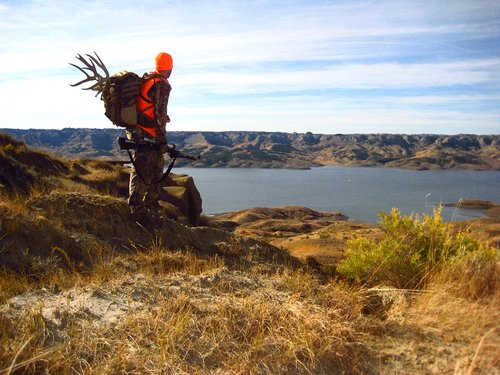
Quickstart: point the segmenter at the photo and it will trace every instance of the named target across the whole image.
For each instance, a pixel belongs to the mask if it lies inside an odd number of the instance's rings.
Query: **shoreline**
[[[500,169],[482,169],[462,167],[442,168],[416,168],[397,166],[362,164],[340,164],[335,164],[316,165],[308,167],[277,167],[255,166],[195,166],[188,164],[177,166],[177,168],[196,169],[244,169],[281,170],[310,170],[319,168],[332,167],[359,168],[389,169],[393,170],[412,171],[456,171],[488,172],[500,172]],[[121,163],[125,164],[130,162],[129,161],[111,160],[103,159],[101,160],[117,163]]]

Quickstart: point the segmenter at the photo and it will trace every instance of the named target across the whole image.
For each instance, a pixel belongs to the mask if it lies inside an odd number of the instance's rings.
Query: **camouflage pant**
[[[164,161],[162,152],[158,150],[133,150],[133,160],[135,165],[132,169],[129,182],[129,197],[128,202],[131,207],[141,207],[158,208],[159,186],[159,181],[162,177],[164,165]],[[130,139],[132,138],[127,134]]]

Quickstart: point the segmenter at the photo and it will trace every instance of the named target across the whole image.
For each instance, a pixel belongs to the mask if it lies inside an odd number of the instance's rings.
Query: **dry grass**
[[[84,308],[72,312],[63,306],[46,306],[48,296],[30,304],[31,308],[14,313],[8,309],[0,313],[0,371],[6,374],[16,370],[25,373],[92,373],[105,374],[128,373],[303,373],[362,372],[362,366],[355,361],[362,351],[355,342],[361,334],[355,325],[359,318],[361,303],[356,293],[336,284],[323,285],[311,274],[301,271],[284,271],[265,275],[261,271],[227,270],[222,259],[215,257],[202,258],[188,251],[167,251],[158,244],[151,249],[115,258],[96,266],[88,275],[65,273],[72,283],[71,292],[60,297],[61,301],[84,290],[93,295],[105,292],[128,301],[131,307],[141,303],[140,308],[130,310],[114,322],[103,321]],[[61,287],[70,288],[68,280],[66,285],[52,286],[51,298],[56,298]],[[2,281],[9,282],[5,274]]]
[[[70,179],[73,181],[78,182],[96,191],[110,195],[126,197],[128,194],[128,186],[129,172],[120,164],[115,164],[103,161],[88,159],[81,159],[73,161],[68,161],[68,164],[71,164],[70,175]]]
[[[110,344],[118,347],[117,352],[123,355],[100,366],[106,372],[114,372],[125,367],[132,371],[141,372],[149,370],[190,373],[215,371],[284,373],[293,372],[310,372],[330,365],[325,359],[338,359],[345,351],[345,331],[349,331],[349,326],[344,326],[339,322],[335,313],[325,315],[323,311],[309,311],[298,300],[290,300],[283,304],[273,304],[263,295],[258,294],[245,298],[226,297],[220,299],[211,312],[193,304],[188,296],[182,295],[160,301],[153,311],[131,316],[116,327],[114,342]]]
[[[0,205],[6,209],[16,214],[24,216],[28,214],[29,210],[26,204],[26,197],[20,194],[16,193],[11,193],[4,191],[0,189]]]
[[[486,247],[478,251],[471,253],[465,253],[449,262],[450,263],[431,278],[434,286],[439,285],[446,289],[448,293],[458,297],[472,299],[481,299],[488,300],[495,297],[500,292],[500,264],[498,261],[498,249],[491,247]]]
[[[460,351],[462,355],[457,360],[456,366],[460,366],[463,370],[467,369],[467,373],[487,373],[497,371],[499,365],[500,323],[500,314],[498,308],[500,304],[500,292],[496,293],[487,300],[476,301],[465,298],[458,298],[450,296],[447,288],[436,288],[430,297],[416,302],[412,319],[415,324],[434,327],[443,339],[450,343],[464,343]]]
[[[153,277],[181,271],[191,275],[195,275],[223,266],[224,262],[219,258],[202,258],[189,251],[170,251],[162,247],[154,247],[138,250],[134,253],[117,255],[110,248],[94,248],[92,259],[92,267],[83,271],[78,271],[76,266],[63,249],[57,248],[52,249],[55,256],[41,259],[32,266],[30,274],[21,274],[4,269],[0,271],[0,303],[4,303],[9,299],[24,292],[44,288],[51,290],[62,290],[74,287],[84,287],[88,285],[99,287],[106,283],[120,278],[128,274],[143,274]],[[66,263],[61,267],[61,258]]]
[[[388,359],[381,367],[382,373],[395,373],[397,369],[403,368],[409,373],[492,374],[497,374],[500,367],[499,358],[500,330],[498,306],[500,305],[500,297],[499,292],[487,299],[477,300],[455,297],[449,293],[449,285],[434,285],[427,293],[418,294],[409,303],[393,307],[385,323],[385,340],[376,347],[382,354],[382,358]]]
[[[34,287],[34,283],[30,281],[27,277],[18,274],[7,270],[0,271],[0,303],[4,303],[14,296],[21,294],[29,290]]]

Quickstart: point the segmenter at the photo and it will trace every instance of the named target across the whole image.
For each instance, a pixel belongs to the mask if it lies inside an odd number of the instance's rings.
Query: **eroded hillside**
[[[197,167],[228,167],[291,168],[301,169],[324,165],[369,166],[379,166],[412,169],[448,169],[453,168],[483,170],[500,170],[500,137],[496,135],[470,135],[466,134],[452,135],[366,134],[344,134],[280,133],[233,131],[227,132],[174,132],[169,132],[169,142],[175,144],[184,151],[195,155],[202,154],[202,159],[191,164]],[[67,129],[59,130],[19,129],[2,129],[18,138],[23,140],[30,146],[47,148],[60,155],[75,157],[96,157],[110,159],[127,159],[126,153],[119,151],[115,139],[124,133],[122,129]],[[186,160],[179,160],[179,165],[185,164]]]

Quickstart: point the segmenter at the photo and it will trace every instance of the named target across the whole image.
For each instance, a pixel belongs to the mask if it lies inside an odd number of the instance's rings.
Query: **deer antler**
[[[86,53],[88,60],[83,56],[79,54],[75,57],[85,65],[81,67],[71,63],[68,63],[73,66],[85,74],[86,78],[74,84],[70,84],[70,86],[74,87],[84,83],[91,82],[95,81],[95,83],[88,87],[81,89],[86,90],[92,90],[97,91],[97,95],[102,92],[104,83],[110,76],[108,71],[106,67],[100,58],[94,50],[95,57]],[[98,72],[98,67],[104,72],[104,76]]]

